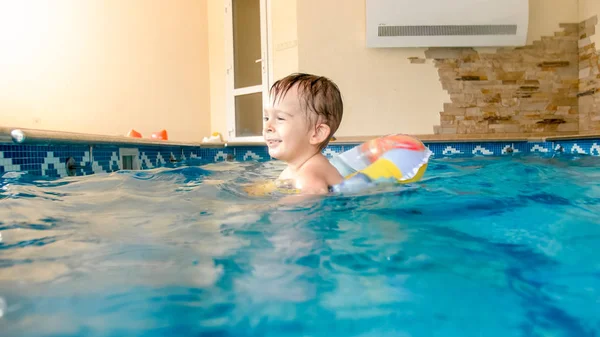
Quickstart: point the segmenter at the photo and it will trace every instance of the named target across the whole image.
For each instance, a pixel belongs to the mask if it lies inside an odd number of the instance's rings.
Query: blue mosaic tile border
[[[524,141],[520,142],[445,142],[441,143],[437,142],[424,142],[425,146],[433,153],[433,158],[448,157],[462,157],[485,156],[494,156],[509,155],[523,153],[551,153],[553,148],[553,142],[529,142]],[[360,144],[346,144],[344,145],[334,145],[330,146],[323,151],[323,154],[330,158],[336,153],[344,152]]]
[[[233,155],[236,161],[262,161],[260,162],[271,160],[270,154],[269,156],[267,146],[238,146],[233,148]]]
[[[197,151],[198,157],[204,161],[215,162],[228,161],[233,160],[234,156],[234,147],[224,147],[222,148],[198,148]]]
[[[525,143],[525,147],[523,152],[527,153],[533,153],[546,154],[553,153],[553,142],[527,142],[529,143]]]
[[[461,157],[484,156],[495,156],[510,155],[522,153],[543,152],[549,152],[545,150],[551,150],[552,146],[552,142],[540,142],[536,143],[522,142],[460,142],[430,143],[424,142],[427,147],[433,152],[433,157]]]
[[[175,165],[182,162],[208,163],[223,161],[266,161],[271,160],[266,146],[205,147],[182,146],[157,146],[81,145],[22,145],[0,143],[0,177],[7,172],[27,172],[33,176],[61,177],[114,172],[123,168],[122,155],[134,155],[138,169],[147,169]],[[433,153],[433,158],[487,156],[500,156],[524,153],[553,154],[562,153],[600,156],[600,139],[583,139],[579,140],[563,140],[548,142],[436,142],[423,142]],[[359,145],[360,144],[337,144],[328,146],[321,152],[328,158]],[[75,165],[67,169],[67,162],[71,157]]]
[[[94,161],[98,164],[96,165],[92,164],[96,169],[93,173],[109,172],[113,172],[119,170],[122,166],[120,162],[119,150],[119,146],[95,146],[92,148]]]
[[[140,169],[149,169],[167,166],[170,164],[179,162],[185,160],[184,157],[185,154],[181,147],[172,147],[140,146],[137,149],[137,157]]]
[[[578,140],[556,141],[554,142],[554,146],[553,148],[554,152],[560,152],[574,154],[583,154],[595,156],[600,156],[600,139],[592,139],[590,140]]]
[[[93,174],[90,152],[90,147],[86,145],[62,145],[50,146],[28,145],[10,145],[0,144],[0,174],[13,171],[20,172],[27,172],[32,175],[38,176],[59,177],[64,177],[69,175],[67,168],[66,163],[69,158],[73,158],[75,162],[81,164],[74,167],[72,171],[75,175]]]

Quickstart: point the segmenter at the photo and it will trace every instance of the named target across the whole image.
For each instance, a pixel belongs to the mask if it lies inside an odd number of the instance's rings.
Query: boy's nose
[[[273,128],[271,123],[267,121],[268,122],[264,122],[263,127],[264,131],[267,132],[273,132]]]

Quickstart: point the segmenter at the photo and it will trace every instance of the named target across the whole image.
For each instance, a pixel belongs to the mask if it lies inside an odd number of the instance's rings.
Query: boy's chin
[[[277,151],[273,151],[269,150],[268,152],[269,156],[275,159],[279,159],[279,153]]]
[[[278,151],[269,150],[268,153],[270,157],[275,159],[282,160],[282,154]]]

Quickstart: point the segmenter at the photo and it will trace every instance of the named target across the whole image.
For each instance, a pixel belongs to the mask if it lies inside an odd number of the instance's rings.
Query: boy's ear
[[[329,136],[330,134],[330,130],[331,130],[329,126],[325,124],[318,124],[315,129],[313,134],[311,137],[310,141],[311,145],[317,145],[321,143],[326,140]]]

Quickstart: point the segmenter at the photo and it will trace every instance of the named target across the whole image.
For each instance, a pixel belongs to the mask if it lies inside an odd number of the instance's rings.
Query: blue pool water
[[[278,162],[195,164],[177,167],[51,180],[7,174],[0,181],[0,336],[513,336],[599,336],[600,327],[600,158],[563,156],[556,158],[526,155],[500,158],[434,159],[424,179],[418,185],[385,187],[355,195],[321,197],[287,205],[272,197],[249,197],[240,186],[265,178],[274,178],[282,167]]]

